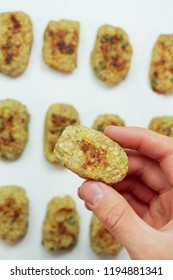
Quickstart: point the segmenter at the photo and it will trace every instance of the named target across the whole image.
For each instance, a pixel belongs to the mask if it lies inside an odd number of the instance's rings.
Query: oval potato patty
[[[171,137],[173,138],[173,116],[158,116],[160,117],[156,117],[151,120],[149,125],[149,129],[166,136]]]
[[[99,131],[103,132],[106,127],[111,126],[121,126],[119,127],[125,126],[125,122],[117,115],[113,114],[105,114],[101,115],[98,115],[93,124],[92,128]]]
[[[26,107],[24,105],[17,101],[12,99],[7,99],[5,100],[0,100],[0,158],[6,159],[9,160],[14,160],[18,158],[22,153],[23,152],[28,139],[28,129],[29,121],[30,117]]]
[[[124,150],[120,145],[104,135],[103,133],[83,126],[68,126],[63,132],[55,146],[54,152],[56,157],[61,163],[61,164],[77,174],[81,177],[87,179],[92,179],[106,183],[111,185],[116,183],[122,180],[126,176],[128,168],[128,159]]]
[[[27,232],[28,226],[28,211],[29,203],[24,189],[20,187],[16,186],[2,186],[4,187],[0,187],[0,238],[7,242],[8,243],[13,243],[19,241],[20,239],[24,237]]]
[[[155,43],[153,48],[152,55],[150,71],[150,83],[153,90],[158,93],[163,94],[169,93],[173,93],[173,34],[168,34],[166,35],[160,35]]]
[[[76,209],[76,205],[72,197],[67,195],[63,197],[54,197],[48,204],[47,208],[47,212],[44,219],[42,230],[42,243],[46,250],[50,251],[56,251],[62,249],[68,249],[74,247],[76,243],[78,238],[79,228],[79,215]]]
[[[97,77],[109,85],[114,85],[118,84],[125,78],[128,73],[130,67],[132,52],[132,48],[127,35],[123,29],[109,25],[104,25],[99,28],[94,48],[91,55],[91,64],[94,72]]]
[[[91,220],[90,227],[90,244],[93,251],[97,254],[102,254],[104,253],[114,255],[114,256],[117,255],[122,247],[122,246],[119,242],[105,227],[98,219],[93,213]]]
[[[64,104],[54,104],[50,106],[46,115],[45,123],[44,140],[44,149],[45,155],[48,161],[52,163],[57,163],[57,161],[53,152],[54,150],[55,145],[63,131],[68,125],[79,125],[80,123],[78,112],[76,110],[72,105]]]
[[[55,69],[64,72],[71,72],[76,68],[77,64],[77,51],[79,39],[79,23],[74,21],[66,20],[61,20],[59,21],[50,21],[47,26],[44,34],[43,57],[44,60],[46,64]]]
[[[22,12],[7,12],[5,13],[0,13],[0,71],[7,75],[13,76],[14,77],[19,75],[24,72],[28,64],[33,40],[32,23],[29,16]]]

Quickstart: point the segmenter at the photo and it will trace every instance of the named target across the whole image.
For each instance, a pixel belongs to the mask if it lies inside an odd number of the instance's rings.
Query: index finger
[[[163,169],[167,176],[173,177],[173,143],[173,139],[159,134],[150,130],[138,127],[124,127],[110,126],[105,129],[104,133],[109,137],[119,143],[122,147],[135,150],[153,159],[158,161]]]

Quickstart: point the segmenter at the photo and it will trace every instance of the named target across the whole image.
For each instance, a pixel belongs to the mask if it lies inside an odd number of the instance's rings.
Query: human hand
[[[173,259],[173,139],[158,134],[143,128],[131,127],[114,127],[112,126],[105,129],[104,133],[125,148],[128,156],[129,162],[128,174],[124,180],[111,187],[100,182],[90,181],[85,181],[78,190],[78,194],[81,199],[85,201],[85,205],[87,209],[91,210],[106,227],[121,243],[127,250],[132,259]]]

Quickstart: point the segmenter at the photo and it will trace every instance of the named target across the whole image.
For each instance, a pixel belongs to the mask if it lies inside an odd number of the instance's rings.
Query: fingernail
[[[100,185],[96,183],[84,183],[79,189],[79,197],[91,206],[96,206],[102,200],[104,193]]]

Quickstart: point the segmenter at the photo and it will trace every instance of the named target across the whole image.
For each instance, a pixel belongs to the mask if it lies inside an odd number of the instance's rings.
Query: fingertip
[[[80,190],[81,192],[80,186],[77,191],[77,194],[80,199],[81,199],[81,197]]]
[[[79,186],[78,191],[78,195],[80,196],[82,191],[85,190],[86,187],[88,187],[88,185],[93,183],[94,182],[96,181],[92,180],[86,180]]]
[[[104,129],[104,133],[105,135],[109,135],[111,132],[115,132],[116,131],[120,128],[121,128],[121,127],[110,125],[112,126],[109,126]]]
[[[92,210],[89,204],[85,202],[85,206],[87,210],[92,211]]]
[[[95,206],[99,203],[103,196],[102,183],[94,181],[87,181],[83,183],[79,189],[78,192],[79,197],[87,203],[91,205],[91,206]]]

